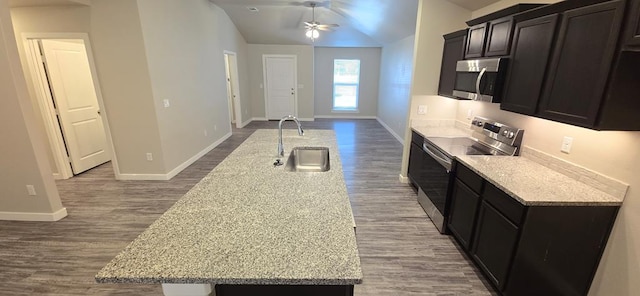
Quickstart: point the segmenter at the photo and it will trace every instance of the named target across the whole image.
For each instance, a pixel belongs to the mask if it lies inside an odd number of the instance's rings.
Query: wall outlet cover
[[[569,154],[572,146],[573,138],[571,137],[565,136],[563,139],[561,147],[561,152],[563,152]]]
[[[164,107],[166,108],[170,107],[170,103],[168,99],[164,99],[163,102]]]
[[[423,115],[427,114],[427,109],[428,111],[427,105],[419,105],[418,108],[418,113],[419,115]]]

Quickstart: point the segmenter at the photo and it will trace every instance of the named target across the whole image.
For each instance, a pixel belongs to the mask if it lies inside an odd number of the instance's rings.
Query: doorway
[[[235,52],[224,50],[225,75],[226,81],[229,112],[229,116],[231,124],[235,124],[236,128],[242,128],[242,123],[241,100],[239,84],[239,77],[238,73],[237,56]]]
[[[297,57],[294,55],[263,55],[263,67],[266,116],[268,120],[278,120],[285,116],[290,115],[297,116],[297,93],[296,89],[297,83]]]
[[[55,35],[24,34],[23,38],[26,55],[37,101],[51,149],[50,155],[52,170],[56,179],[66,179],[107,162],[112,161],[114,173],[118,171],[114,157],[110,135],[94,66],[92,61],[89,42],[87,34],[64,34]]]

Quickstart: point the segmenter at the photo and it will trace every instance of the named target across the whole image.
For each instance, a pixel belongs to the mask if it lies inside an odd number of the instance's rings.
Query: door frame
[[[268,97],[267,76],[267,58],[292,58],[294,63],[294,90],[295,88],[294,95],[294,112],[293,116],[298,117],[298,89],[297,60],[297,55],[273,54],[263,54],[262,59],[263,57],[263,88],[265,107],[265,116],[268,121],[269,119]]]
[[[59,177],[54,174],[54,178],[61,179],[67,179],[73,177],[70,163],[66,152],[66,148],[60,127],[58,123],[47,79],[44,75],[42,68],[37,64],[43,62],[39,52],[34,50],[32,40],[51,39],[70,39],[83,40],[88,59],[90,69],[100,111],[107,143],[107,153],[110,155],[115,178],[119,179],[120,173],[117,159],[108,122],[108,113],[104,105],[100,84],[98,77],[93,55],[93,50],[87,33],[30,33],[22,33],[22,42],[24,46],[25,55],[31,80],[35,93],[35,98],[45,125],[45,129],[50,145],[54,160],[59,172]]]
[[[233,90],[229,89],[229,84],[227,84],[228,89],[227,92],[228,101],[232,101],[234,106],[228,106],[230,113],[233,112],[235,116],[235,122],[236,128],[242,128],[242,109],[240,100],[241,96],[240,89],[240,85],[238,69],[238,58],[237,53],[229,50],[224,50],[223,55],[225,66],[225,76],[229,76],[231,80],[231,88],[233,88],[234,82],[236,83],[237,93],[236,98],[232,97]],[[228,56],[233,56],[233,59],[228,59]],[[226,68],[228,64],[230,68]],[[229,119],[230,123],[232,118]]]

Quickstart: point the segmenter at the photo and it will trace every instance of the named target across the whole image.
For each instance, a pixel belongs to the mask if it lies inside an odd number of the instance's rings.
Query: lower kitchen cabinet
[[[456,175],[448,224],[452,234],[500,294],[514,296],[543,295],[548,296],[587,295],[589,289],[618,211],[619,206],[534,205],[525,206],[465,166],[457,162],[454,169]],[[483,184],[474,185],[472,190],[466,183],[474,183],[479,178]],[[474,181],[465,183],[462,179]]]
[[[519,232],[519,228],[511,222],[496,209],[484,200],[479,209],[474,242],[471,252],[472,256],[494,284],[501,290],[504,288],[514,250],[516,246]]]

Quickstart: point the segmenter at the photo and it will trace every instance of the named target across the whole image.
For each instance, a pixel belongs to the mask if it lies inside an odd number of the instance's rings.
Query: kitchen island
[[[326,172],[287,172],[283,166],[275,166],[278,130],[258,130],[243,143],[98,273],[95,280],[100,283],[161,283],[166,295],[209,295],[213,286],[217,295],[229,295],[251,293],[256,290],[281,295],[288,293],[312,295],[317,292],[324,295],[353,295],[353,285],[363,282],[354,229],[354,221],[343,175],[334,131],[308,130],[302,137],[294,130],[283,130],[283,139],[286,153],[283,162],[294,146],[323,146],[329,148],[331,169]]]

